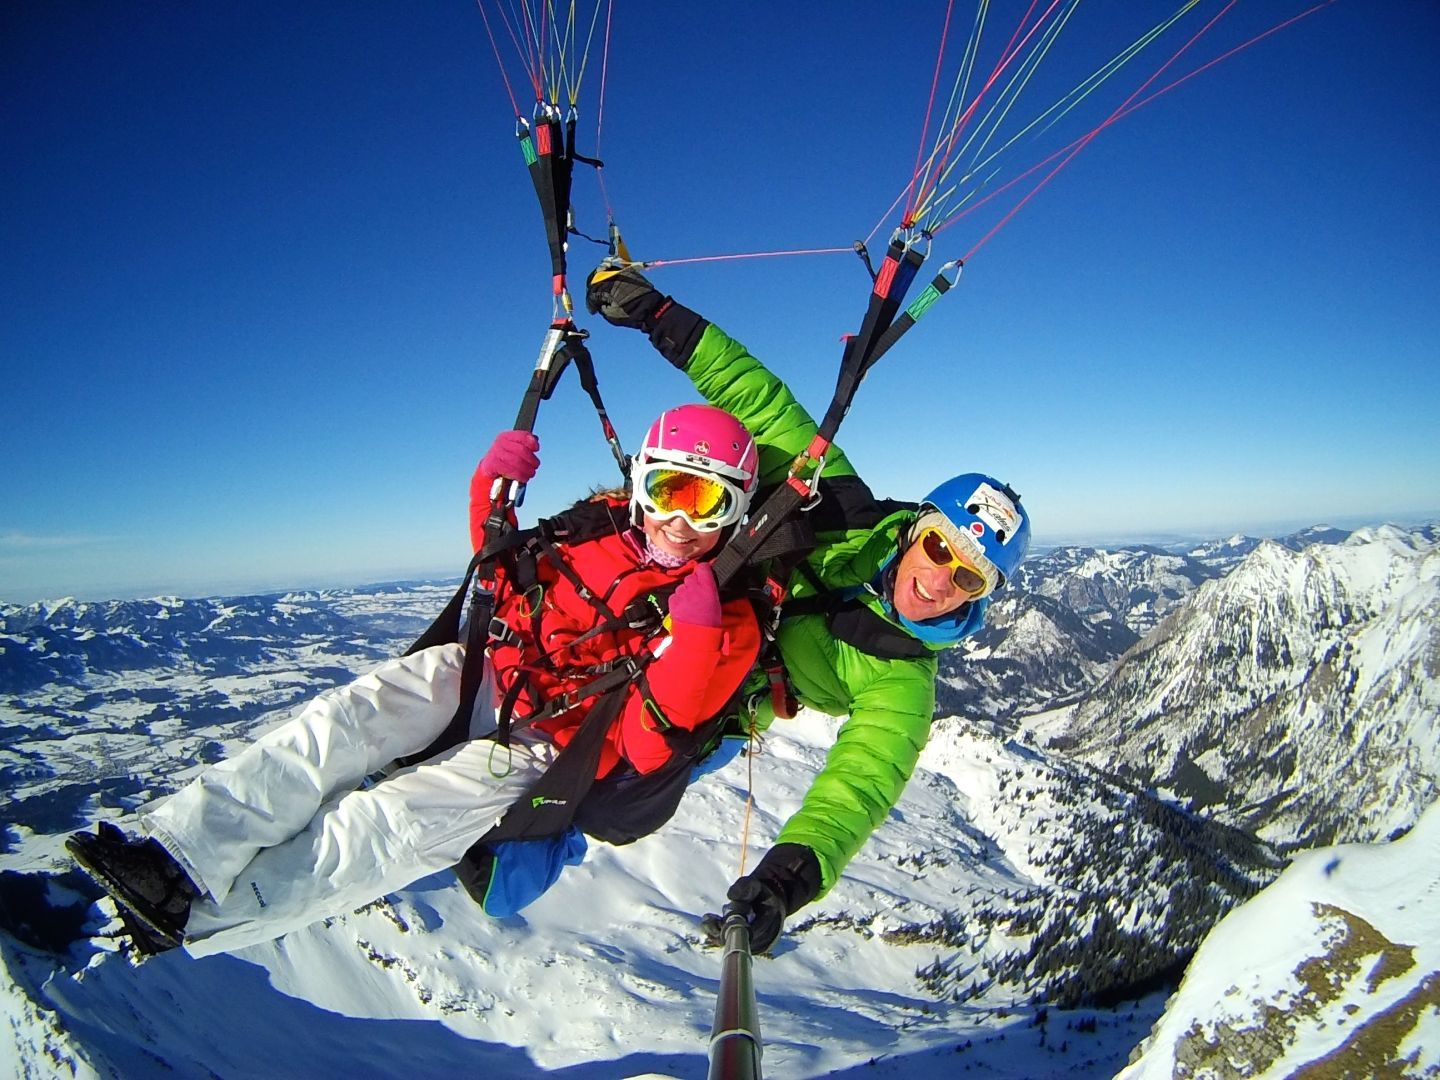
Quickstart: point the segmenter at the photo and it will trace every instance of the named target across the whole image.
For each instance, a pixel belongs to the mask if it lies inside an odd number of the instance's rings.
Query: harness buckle
[[[772,711],[778,719],[793,719],[798,709],[798,702],[786,679],[784,665],[778,662],[764,667],[770,688]]]
[[[651,628],[658,624],[664,626],[666,615],[654,593],[632,601],[625,610],[626,624],[628,629],[642,630]]]
[[[779,608],[787,595],[787,590],[783,582],[773,576],[767,575],[765,582],[761,588],[762,592],[773,608]]]
[[[511,626],[498,616],[492,616],[489,622],[487,633],[489,646],[502,645],[519,645],[520,639],[519,635]]]

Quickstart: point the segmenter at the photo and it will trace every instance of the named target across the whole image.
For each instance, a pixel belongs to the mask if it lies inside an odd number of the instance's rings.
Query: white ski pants
[[[174,855],[209,896],[195,901],[187,924],[185,949],[196,956],[230,951],[280,936],[312,922],[350,911],[433,872],[453,866],[550,764],[557,748],[523,730],[513,734],[510,752],[489,740],[469,741],[361,790],[365,778],[394,759],[421,751],[444,729],[458,705],[464,646],[447,644],[391,660],[351,684],[328,691],[237,755],[208,769],[183,789],[142,813],[142,826]],[[488,708],[492,700],[487,679],[480,698]]]

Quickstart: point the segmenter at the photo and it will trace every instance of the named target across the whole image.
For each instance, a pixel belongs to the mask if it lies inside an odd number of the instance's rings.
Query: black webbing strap
[[[552,104],[537,104],[533,122],[527,125],[522,118],[517,123],[517,136],[541,207],[552,264],[552,287],[558,297],[565,289],[566,263],[566,225],[568,220],[572,164],[568,149],[573,143],[574,118],[569,121],[570,133],[568,143],[561,121],[559,109]]]
[[[456,710],[440,734],[422,751],[397,759],[402,767],[425,760],[444,749],[468,740],[475,704],[484,681],[486,653],[492,632],[495,596],[479,573],[483,566],[493,567],[496,560],[514,547],[520,535],[512,530],[502,534],[473,556],[460,585],[442,612],[426,631],[407,649],[405,655],[410,655],[427,648],[459,642],[462,616],[469,600],[469,619],[465,635],[466,652],[462,667],[459,699]]]
[[[814,594],[798,599],[787,600],[782,611],[782,620],[812,614],[822,615],[832,636],[855,647],[862,652],[885,660],[916,659],[934,655],[924,644],[874,611],[864,602],[859,589],[832,590],[827,587],[808,563],[801,563],[798,569],[815,590]]]
[[[490,843],[508,839],[545,837],[559,834],[569,828],[583,798],[594,783],[606,735],[617,721],[626,698],[625,687],[640,678],[649,653],[638,657],[629,657],[626,661],[570,695],[548,703],[546,711],[564,711],[559,707],[572,708],[582,700],[597,698],[570,741],[559,753],[552,764],[510,807],[498,823],[480,842]]]
[[[568,354],[567,358],[574,365],[582,387],[590,398],[602,426],[603,434],[619,467],[623,477],[629,477],[630,461],[609,418],[600,393],[592,356],[584,342],[584,336],[578,331],[574,331],[567,338],[562,350]]]
[[[722,587],[735,578],[747,564],[755,562],[771,535],[813,500],[825,456],[865,374],[876,358],[875,352],[892,323],[925,255],[895,238],[875,279],[860,331],[846,343],[834,396],[811,444],[793,467],[789,476],[750,517],[715,560],[715,576]],[[798,475],[807,460],[817,470],[807,479]]]
[[[567,366],[573,363],[582,386],[595,408],[604,435],[623,477],[628,477],[629,460],[610,421],[601,396],[592,357],[585,343],[589,333],[580,329],[569,319],[561,319],[552,323],[546,334],[528,385],[524,393],[514,426],[516,430],[533,431],[541,402],[551,398]],[[507,523],[506,510],[511,501],[517,507],[523,500],[524,485],[514,485],[513,500],[502,497],[496,499],[486,526],[487,536]]]
[[[563,154],[556,161],[554,171],[554,193],[557,219],[561,232],[561,260],[559,272],[563,275],[566,271],[564,261],[566,238],[571,230],[573,214],[571,201],[577,118],[573,106],[567,113],[564,128]]]
[[[806,483],[792,476],[779,486],[736,532],[715,559],[713,568],[718,585],[723,588],[733,582],[755,559],[755,555],[766,543],[770,536],[806,504],[811,494]]]
[[[518,430],[533,431],[541,401],[551,398],[565,368],[574,355],[572,340],[579,342],[582,349],[586,334],[576,328],[570,319],[561,319],[553,322],[547,331],[520,406],[514,426]]]
[[[819,433],[829,444],[850,406],[861,381],[877,357],[875,351],[883,335],[890,329],[906,293],[924,259],[924,254],[894,238],[875,278],[867,310],[859,331],[847,342],[832,403],[819,427]]]
[[[942,296],[951,288],[957,279],[961,264],[956,261],[942,267],[929,284],[877,339],[867,358],[862,374],[877,362],[929,309]]]
[[[458,588],[440,614],[415,642],[410,645],[403,655],[410,655],[435,646],[454,643],[459,640],[461,624],[470,584],[476,569],[479,553],[472,559]]]

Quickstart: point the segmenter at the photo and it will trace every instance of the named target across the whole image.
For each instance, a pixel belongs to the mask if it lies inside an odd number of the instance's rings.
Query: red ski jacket
[[[521,596],[505,582],[497,592],[496,615],[514,632],[491,649],[498,703],[513,687],[517,693],[514,716],[521,720],[560,694],[581,687],[596,677],[595,667],[625,654],[638,655],[647,649],[657,655],[644,671],[643,683],[629,686],[619,720],[608,735],[596,776],[606,776],[624,759],[640,773],[652,772],[669,760],[672,750],[663,733],[665,723],[689,731],[719,712],[740,686],[756,661],[760,646],[759,626],[749,601],[742,598],[723,602],[720,627],[703,627],[671,619],[669,633],[650,634],[623,627],[570,644],[609,617],[578,593],[575,584],[546,558],[537,564],[538,587]],[[589,590],[616,614],[661,586],[672,586],[693,570],[693,562],[671,571],[647,561],[642,535],[629,530],[557,548],[562,558]],[[470,515],[472,544],[477,551],[484,542],[484,526],[491,509],[490,492],[495,478],[476,470],[471,482]],[[594,698],[535,725],[564,747],[592,705]],[[608,499],[611,505],[624,505],[622,500]]]

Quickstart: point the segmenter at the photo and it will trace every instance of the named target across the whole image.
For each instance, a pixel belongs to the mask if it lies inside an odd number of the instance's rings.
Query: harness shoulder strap
[[[402,766],[422,761],[469,738],[471,718],[483,679],[485,657],[492,640],[505,630],[494,623],[495,594],[475,580],[480,564],[503,559],[509,566],[512,587],[523,592],[532,586],[536,580],[535,539],[548,535],[558,541],[576,543],[597,538],[624,526],[617,520],[624,512],[608,503],[585,500],[527,530],[507,529],[498,545],[490,544],[474,555],[457,590],[435,621],[406,651],[406,655],[428,648],[460,641],[462,620],[469,599],[469,620],[466,636],[467,649],[461,677],[461,693],[458,708],[441,734],[426,749],[401,759]]]
[[[787,602],[781,610],[781,620],[809,614],[824,614],[828,631],[837,639],[847,643],[867,654],[885,660],[916,659],[929,655],[930,651],[924,644],[877,613],[862,600],[858,591],[830,590],[807,563],[802,563],[798,569],[816,591],[812,596]]]

